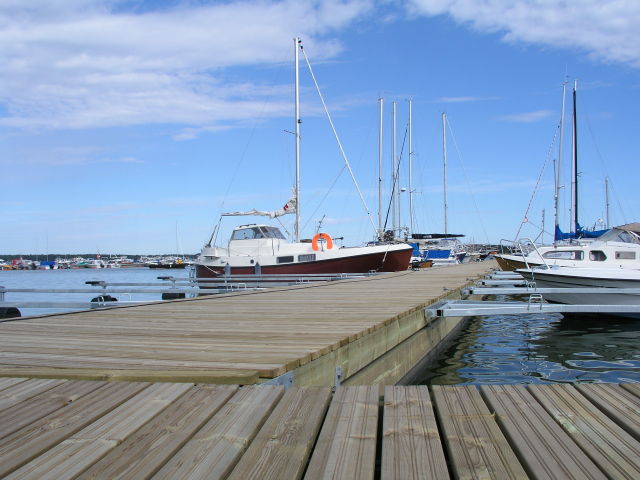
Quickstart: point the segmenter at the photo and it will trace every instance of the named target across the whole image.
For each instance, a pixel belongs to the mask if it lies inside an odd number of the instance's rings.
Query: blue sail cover
[[[566,240],[570,239],[589,238],[597,238],[609,231],[609,229],[597,230],[590,231],[585,229],[578,224],[577,225],[576,232],[574,233],[569,232],[565,233],[560,230],[559,226],[556,226],[555,230],[554,241]]]

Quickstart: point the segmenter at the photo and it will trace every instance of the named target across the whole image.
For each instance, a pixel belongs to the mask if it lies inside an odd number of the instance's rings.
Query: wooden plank
[[[25,382],[20,382],[0,392],[0,411],[18,404],[26,400],[52,388],[64,382],[64,380],[29,380]]]
[[[168,407],[76,478],[81,479],[138,479],[149,478],[163,466],[237,390],[238,386],[224,386],[196,385]]]
[[[164,467],[153,476],[154,480],[193,479],[210,479],[225,478],[235,466],[253,439],[264,422],[284,393],[284,388],[279,386],[248,386],[242,388],[204,425]]]
[[[432,404],[427,386],[408,386],[404,387],[386,386],[384,394],[384,408],[381,476],[382,480],[426,479],[438,480],[450,477]]]
[[[544,409],[527,390],[524,385],[494,385],[481,387],[481,393],[495,414],[497,422],[501,426],[512,446],[517,452],[529,475],[538,479],[593,479],[603,480],[607,478],[598,468]]]
[[[192,387],[192,384],[174,384],[160,383],[151,385],[132,398],[102,417],[12,473],[6,478],[11,479],[31,479],[36,480],[47,478],[62,480],[73,478],[89,467],[143,425]]]
[[[225,370],[208,369],[204,370],[167,370],[161,371],[134,369],[123,370],[88,368],[49,368],[45,367],[33,368],[20,367],[18,368],[0,368],[0,376],[10,376],[14,375],[27,376],[31,378],[53,378],[75,380],[118,381],[145,382],[192,383],[239,384],[253,384],[259,381],[258,371],[254,370],[231,369]]]
[[[640,384],[636,383],[634,384],[624,384],[620,385],[626,390],[627,390],[633,394],[637,397],[640,397]]]
[[[575,386],[578,390],[601,410],[604,412],[623,429],[637,440],[640,441],[640,397],[633,394],[627,389],[620,385],[610,384],[576,384]]]
[[[330,399],[331,391],[328,387],[293,387],[286,391],[283,397],[256,437],[229,476],[229,480],[245,480],[251,478],[258,478],[262,480],[277,479],[297,480],[301,477],[312,447],[314,443]]]
[[[24,382],[28,380],[28,378],[23,378],[17,377],[19,378],[0,378],[0,391],[1,391],[19,383],[20,383]]]
[[[9,473],[51,448],[115,408],[148,386],[150,384],[128,382],[126,383],[109,383],[45,417],[16,431],[0,440],[0,477]]]
[[[67,381],[36,396],[4,410],[0,414],[0,439],[19,429],[44,417],[76,401],[83,396],[95,390],[104,385],[104,382],[97,382],[81,381],[71,382]]]
[[[640,443],[628,434],[585,398],[572,385],[530,385],[530,390],[545,408],[585,452],[609,478],[630,479],[640,478]]]
[[[443,432],[453,471],[457,478],[468,479],[474,478],[527,479],[527,475],[477,390],[475,386],[434,386],[433,391],[436,410]]]
[[[326,479],[365,480],[374,478],[376,455],[376,443],[378,419],[378,408],[379,386],[364,386],[362,387],[340,387],[336,389],[306,472],[305,479]]]

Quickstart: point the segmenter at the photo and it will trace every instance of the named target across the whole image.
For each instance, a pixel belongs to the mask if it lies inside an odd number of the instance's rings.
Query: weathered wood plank
[[[22,378],[18,377],[16,378],[0,378],[0,391],[11,387],[19,383],[25,382],[29,379],[25,377]]]
[[[0,392],[0,411],[4,409],[9,408],[39,394],[63,383],[65,380],[28,380],[30,381],[17,383],[17,384]]]
[[[37,480],[47,478],[62,480],[74,478],[94,463],[192,387],[192,384],[172,384],[160,383],[151,385],[132,398],[86,427],[12,473],[6,478],[13,479],[30,479]]]
[[[76,478],[81,479],[140,479],[149,478],[163,466],[226,401],[236,392],[238,386],[223,386],[197,385],[189,390],[158,415],[125,440]]]
[[[501,426],[512,446],[517,452],[529,475],[538,479],[594,479],[605,480],[606,477],[569,436],[544,409],[527,390],[524,385],[493,385],[481,387],[481,392],[488,404],[495,414],[497,422]]]
[[[314,443],[330,399],[331,389],[323,387],[293,387],[288,390],[229,476],[229,480],[245,480],[251,478],[266,480],[290,479],[295,480],[301,477],[312,447]]]
[[[192,383],[239,384],[250,384],[258,382],[259,376],[257,370],[245,370],[237,369],[217,370],[213,369],[201,370],[178,369],[168,370],[159,370],[121,369],[117,370],[89,368],[67,368],[63,369],[47,367],[31,368],[23,367],[15,368],[0,368],[0,376],[23,375],[32,378],[53,378],[73,380],[120,381],[145,382]]]
[[[576,384],[575,386],[580,392],[637,440],[640,441],[640,397],[632,394],[625,386],[612,384]]]
[[[0,412],[0,439],[19,429],[36,421],[76,401],[83,396],[105,385],[103,382],[71,381],[66,381],[54,387],[11,407]]]
[[[153,480],[193,479],[212,479],[225,478],[237,463],[284,392],[284,388],[276,386],[248,386],[242,388],[184,445],[164,467],[153,476]]]
[[[375,386],[364,386],[360,387],[337,387],[305,475],[306,479],[343,479],[347,480],[366,479],[373,479],[375,469],[379,387]]]
[[[640,478],[640,443],[628,434],[585,398],[572,385],[531,385],[530,390],[545,408],[574,440],[609,478],[624,479],[635,479]]]
[[[59,443],[112,410],[148,386],[150,384],[126,382],[106,384],[63,408],[56,411],[39,420],[16,431],[0,440],[0,477],[13,471]]]
[[[524,479],[529,478],[481,397],[478,390],[473,386],[448,387],[434,386],[433,391],[436,411],[441,424],[453,471],[457,478],[466,479],[482,479],[486,478],[505,479]]]
[[[430,479],[437,480],[449,478],[448,470],[431,400],[427,386],[415,386],[397,387],[387,386],[384,393],[384,409],[381,472],[381,480]]]

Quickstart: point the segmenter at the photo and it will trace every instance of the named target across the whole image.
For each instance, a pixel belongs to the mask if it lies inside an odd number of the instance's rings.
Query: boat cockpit
[[[286,240],[285,236],[281,232],[277,227],[265,225],[244,225],[234,229],[230,241],[243,240],[268,239],[275,239]]]

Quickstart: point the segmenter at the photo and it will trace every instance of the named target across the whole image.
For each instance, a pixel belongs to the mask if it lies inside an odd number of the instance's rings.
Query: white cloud
[[[431,16],[448,14],[457,22],[471,25],[475,29],[482,32],[501,32],[505,41],[521,42],[565,48],[576,48],[585,52],[592,58],[600,61],[621,63],[640,68],[640,3],[636,0],[485,0],[409,0],[410,11],[414,14]]]
[[[513,114],[502,117],[504,120],[521,123],[531,123],[539,121],[550,117],[556,113],[550,110],[539,110],[537,111],[527,112],[523,113]]]
[[[0,4],[0,60],[3,66],[3,80],[0,85],[0,126],[16,128],[86,128],[158,123],[173,123],[194,126],[190,133],[219,128],[226,123],[254,118],[260,115],[282,115],[290,113],[290,86],[263,85],[256,82],[236,83],[228,72],[230,68],[274,65],[290,61],[293,55],[293,36],[302,35],[305,45],[315,59],[332,58],[343,48],[331,35],[356,20],[372,8],[372,0],[250,0],[228,3],[213,2],[195,5],[185,2],[171,8],[159,9],[151,2],[126,2],[119,0],[73,0],[62,2],[8,0]]]

